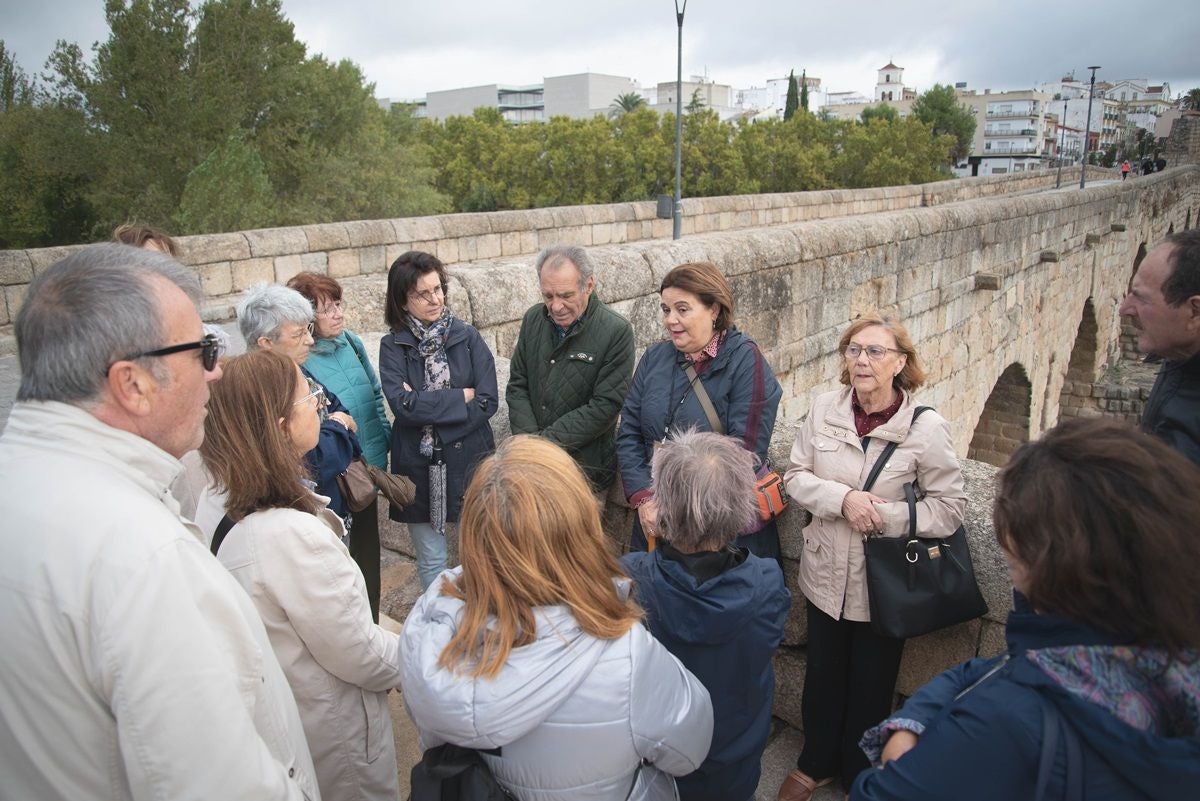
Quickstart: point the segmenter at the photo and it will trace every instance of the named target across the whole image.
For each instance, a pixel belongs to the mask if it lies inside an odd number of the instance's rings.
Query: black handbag
[[[909,511],[908,535],[904,537],[863,536],[871,625],[874,631],[888,637],[907,639],[980,617],[989,611],[976,582],[965,528],[961,526],[948,538],[924,538],[916,536],[916,492],[910,481],[903,486]],[[864,489],[869,490],[896,447],[897,443],[889,443],[873,468]],[[913,417],[914,424],[918,416],[930,407],[917,407]]]

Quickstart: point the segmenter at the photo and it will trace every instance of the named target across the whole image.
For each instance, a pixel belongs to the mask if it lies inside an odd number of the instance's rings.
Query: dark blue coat
[[[345,517],[348,511],[336,482],[336,477],[344,472],[352,459],[361,454],[361,447],[355,434],[335,420],[326,420],[321,423],[318,444],[306,454],[305,461],[317,486],[315,492],[330,498],[329,508],[341,517]],[[338,396],[322,385],[328,401],[325,411],[329,413],[350,413]],[[303,365],[301,369],[306,377],[321,384]]]
[[[761,758],[769,733],[774,687],[773,656],[781,642],[791,599],[776,561],[747,554],[744,561],[701,583],[679,562],[667,557],[662,548],[652,552],[632,552],[621,558],[623,568],[633,580],[636,599],[646,612],[646,623],[653,635],[708,688],[713,705],[714,727],[709,755],[698,770],[676,780],[682,801],[745,801],[753,796],[759,780]]]
[[[390,518],[403,523],[429,522],[429,459],[418,451],[424,425],[431,424],[442,443],[447,469],[447,521],[457,521],[465,488],[476,465],[494,450],[494,440],[489,420],[497,410],[498,391],[494,357],[475,328],[455,318],[449,328],[446,349],[452,389],[424,391],[424,359],[417,350],[417,340],[408,329],[390,331],[380,342],[379,372],[384,396],[394,414],[391,444],[391,472],[409,477],[416,486],[416,499],[401,512],[391,508]],[[464,401],[463,388],[473,388],[476,396],[468,403]],[[403,389],[406,382],[413,390]]]
[[[915,748],[882,769],[871,768],[858,775],[851,792],[852,801],[896,801],[919,798],[923,801],[1034,799],[1041,758],[1044,718],[1042,699],[1048,700],[1065,732],[1057,738],[1045,799],[1066,799],[1066,741],[1072,737],[1080,743],[1084,797],[1090,801],[1126,801],[1130,799],[1180,799],[1200,797],[1200,660],[1170,664],[1162,650],[1120,645],[1110,636],[1062,619],[1032,613],[1021,598],[1007,621],[1008,655],[997,660],[974,659],[942,674],[918,691],[888,722],[922,732]],[[1125,716],[1142,719],[1137,727],[1116,716],[1117,708]],[[953,697],[980,681],[957,701]],[[997,665],[997,672],[978,681]],[[863,739],[869,745],[874,730]]]
[[[654,444],[662,440],[670,429],[680,430],[692,425],[704,431],[712,430],[684,371],[685,359],[670,341],[663,341],[647,348],[635,371],[629,392],[623,405],[617,439],[617,460],[627,498],[650,487],[649,464]],[[699,375],[727,435],[737,437],[765,463],[782,391],[771,369],[752,340],[733,328],[717,355]]]

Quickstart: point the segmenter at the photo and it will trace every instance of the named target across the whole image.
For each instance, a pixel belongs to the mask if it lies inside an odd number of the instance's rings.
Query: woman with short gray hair
[[[676,780],[682,801],[745,801],[752,798],[759,781],[761,757],[769,734],[774,687],[773,655],[780,642],[791,601],[780,567],[774,559],[759,557],[733,543],[758,513],[754,493],[756,456],[731,437],[690,429],[675,435],[655,450],[651,464],[651,487],[656,503],[655,532],[661,542],[654,552],[632,552],[622,557],[622,566],[633,580],[636,599],[646,612],[646,624],[655,637],[706,686],[713,702],[714,732],[708,759],[694,772]]]
[[[315,392],[319,387],[326,402],[321,411],[320,437],[317,446],[306,454],[305,461],[317,484],[315,492],[329,498],[329,507],[345,521],[351,542],[355,534],[354,521],[337,485],[336,478],[346,470],[352,460],[362,452],[356,435],[357,424],[337,397],[320,384],[304,366],[313,345],[314,311],[312,304],[296,290],[277,285],[259,285],[249,289],[237,307],[238,322],[248,350],[272,350],[287,356],[298,365]]]

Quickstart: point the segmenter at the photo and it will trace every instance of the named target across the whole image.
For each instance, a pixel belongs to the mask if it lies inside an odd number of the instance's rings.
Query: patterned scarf
[[[446,341],[453,316],[448,307],[443,307],[442,313],[437,320],[427,324],[417,319],[410,314],[406,314],[406,324],[413,335],[418,341],[418,351],[424,358],[424,391],[447,389],[451,387],[449,368],[445,347]],[[420,451],[425,457],[433,456],[433,425],[428,425],[423,428]]]

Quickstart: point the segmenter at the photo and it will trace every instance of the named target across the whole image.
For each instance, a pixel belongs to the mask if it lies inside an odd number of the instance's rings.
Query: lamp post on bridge
[[[687,0],[680,6],[679,0],[675,0],[678,31],[677,59],[677,86],[676,90],[677,98],[675,147],[675,181],[673,205],[673,240],[681,239],[682,216],[681,189],[681,153],[682,131],[682,30]]]
[[[1065,140],[1065,122],[1067,114],[1068,103],[1065,93],[1063,98],[1064,108],[1063,114],[1060,120],[1060,145],[1058,155],[1058,169],[1056,183],[1056,189],[1061,187],[1062,172],[1064,156]]]
[[[1086,172],[1088,149],[1090,137],[1090,121],[1094,92],[1094,88],[1096,71],[1102,67],[1098,66],[1089,66],[1091,74],[1089,93],[1089,100],[1085,130],[1085,136],[1083,144],[1083,157],[1081,163],[1081,173],[1080,190],[1084,189],[1086,181]]]

